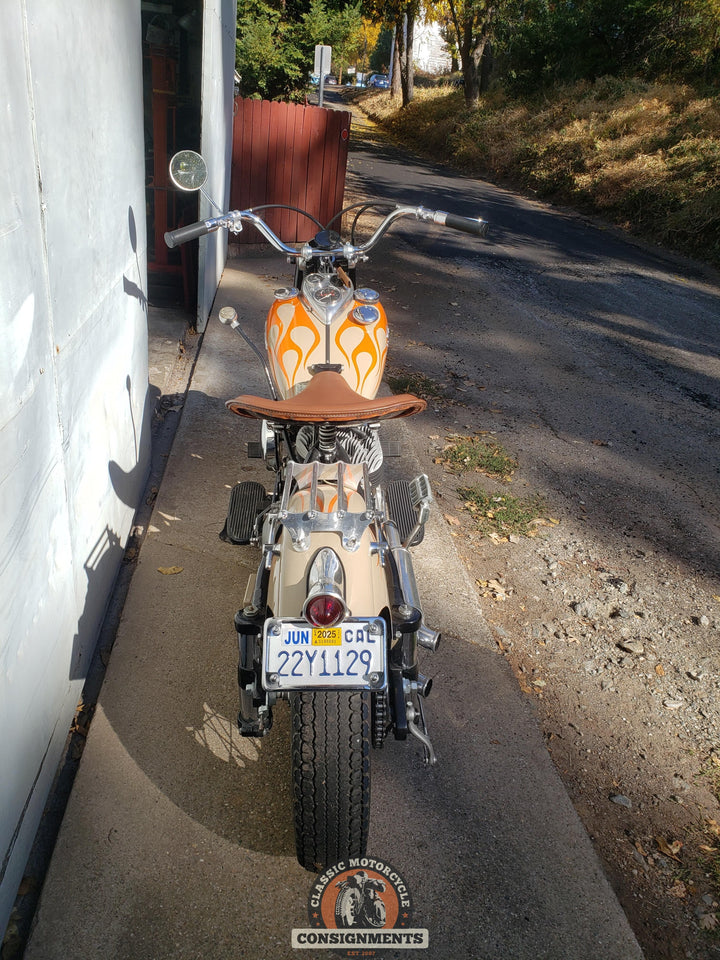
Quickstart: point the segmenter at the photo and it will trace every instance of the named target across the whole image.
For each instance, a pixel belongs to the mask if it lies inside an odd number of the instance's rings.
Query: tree
[[[452,24],[455,32],[463,73],[465,100],[469,106],[477,105],[481,92],[483,72],[483,59],[490,56],[492,42],[497,12],[497,4],[492,0],[447,0]]]
[[[240,89],[243,96],[254,96],[269,99],[288,99],[303,85],[303,53],[293,38],[293,24],[284,15],[282,9],[276,9],[264,0],[241,0],[238,7],[236,50],[236,65],[240,78]]]
[[[365,0],[366,13],[394,29],[393,73],[392,96],[402,95],[403,108],[412,100],[414,93],[414,70],[413,51],[414,25],[420,6],[420,0]]]
[[[313,62],[315,45],[320,44],[332,45],[334,69],[341,74],[360,52],[363,43],[362,18],[359,1],[330,6],[334,0],[310,0],[309,4],[300,0],[240,0],[238,10],[238,38],[236,44],[236,65],[241,78],[241,91],[244,96],[259,96],[269,99],[288,99],[300,97],[306,89],[308,74]]]

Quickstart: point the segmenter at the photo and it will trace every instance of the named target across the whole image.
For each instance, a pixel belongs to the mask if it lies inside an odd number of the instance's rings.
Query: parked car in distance
[[[385,89],[389,89],[390,83],[388,75],[378,74],[372,74],[367,82],[367,86]]]
[[[337,85],[338,81],[337,76],[328,73],[325,77],[325,84],[330,85]]]

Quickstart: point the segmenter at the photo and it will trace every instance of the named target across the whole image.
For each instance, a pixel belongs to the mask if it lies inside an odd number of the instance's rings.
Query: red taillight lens
[[[321,595],[315,597],[307,603],[305,614],[306,618],[312,625],[320,627],[329,627],[334,626],[342,620],[345,614],[345,608],[343,602],[338,598],[332,595]]]

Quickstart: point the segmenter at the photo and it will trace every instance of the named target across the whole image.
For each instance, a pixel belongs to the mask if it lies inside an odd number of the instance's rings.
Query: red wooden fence
[[[242,99],[237,98],[234,125],[233,152],[230,201],[232,209],[245,209],[273,203],[289,204],[312,213],[324,226],[341,208],[343,199],[351,113],[286,103]],[[287,211],[267,210],[258,212],[281,239],[290,243],[310,239],[318,229],[309,219]],[[254,227],[246,225],[240,235],[229,235],[233,242],[257,243],[264,240]]]

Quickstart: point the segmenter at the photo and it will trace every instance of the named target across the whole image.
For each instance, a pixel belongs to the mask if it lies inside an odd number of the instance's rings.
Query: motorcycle
[[[427,475],[386,482],[379,428],[384,421],[422,412],[426,401],[410,394],[379,396],[388,346],[388,320],[378,292],[356,284],[356,270],[395,222],[406,217],[484,237],[487,222],[421,207],[394,206],[365,243],[354,242],[358,217],[379,204],[362,202],[342,211],[326,226],[304,213],[317,229],[311,240],[295,246],[284,243],[258,214],[260,208],[233,211],[165,233],[169,248],[222,228],[237,233],[250,224],[295,267],[294,285],[277,289],[265,323],[266,358],[244,333],[231,306],[220,309],[220,320],[240,333],[262,362],[270,397],[242,395],[226,402],[233,414],[260,421],[260,438],[248,452],[264,459],[275,476],[272,492],[256,481],[242,481],[233,488],[222,538],[234,544],[254,544],[260,548],[260,561],[235,618],[239,647],[240,733],[250,737],[264,737],[271,729],[273,707],[279,699],[289,700],[296,851],[300,865],[313,871],[365,854],[370,810],[370,752],[389,738],[418,740],[426,763],[436,763],[422,705],[433,683],[419,672],[418,647],[435,651],[442,637],[424,622],[410,550],[421,542],[433,499]],[[179,189],[203,191],[208,171],[201,155],[185,150],[172,158],[169,175]],[[355,214],[348,241],[331,228]]]
[[[386,906],[380,894],[386,890],[385,883],[362,870],[335,884],[338,889],[334,912],[337,928],[361,927],[366,929],[371,927],[382,928],[386,921]]]

